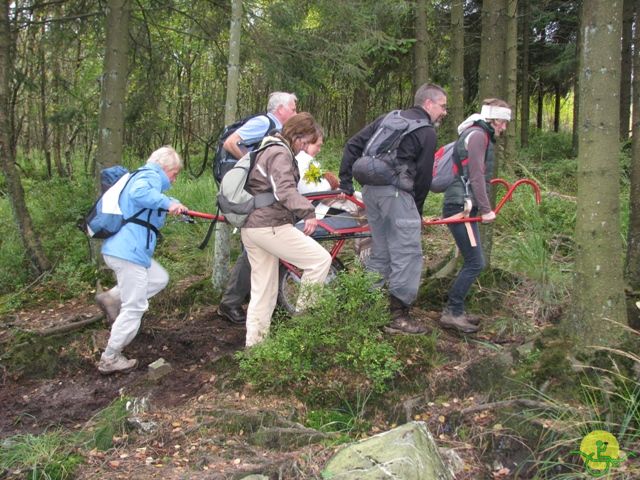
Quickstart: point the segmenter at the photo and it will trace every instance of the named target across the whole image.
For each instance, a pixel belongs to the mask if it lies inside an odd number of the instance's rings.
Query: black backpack
[[[246,123],[250,119],[260,116],[265,116],[269,121],[269,126],[264,136],[257,139],[250,139],[249,143],[243,142],[240,144],[250,150],[257,148],[260,144],[263,138],[275,128],[275,121],[265,113],[258,113],[241,119],[229,125],[224,127],[218,139],[215,155],[213,161],[213,173],[215,181],[219,185],[224,175],[235,165],[238,160],[223,147],[225,140],[233,133]]]
[[[354,178],[362,185],[374,185],[378,186],[391,185],[405,191],[413,191],[413,179],[407,174],[408,166],[400,164],[397,160],[397,149],[404,136],[416,129],[432,125],[428,119],[409,119],[402,117],[400,110],[395,110],[386,115],[366,145],[362,155],[353,165],[352,173]]]

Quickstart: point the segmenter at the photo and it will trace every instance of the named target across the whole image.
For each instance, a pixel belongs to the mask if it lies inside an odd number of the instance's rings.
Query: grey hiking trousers
[[[421,278],[423,261],[421,239],[422,218],[417,209],[413,197],[408,193],[391,186],[367,186],[362,189],[368,222],[371,230],[372,240],[371,254],[366,266],[367,270],[379,273],[387,285],[389,293],[409,307],[416,300]]]

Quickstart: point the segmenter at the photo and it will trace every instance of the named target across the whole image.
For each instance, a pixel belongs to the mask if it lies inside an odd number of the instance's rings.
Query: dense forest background
[[[635,313],[635,295],[640,289],[640,262],[636,239],[640,230],[635,194],[621,201],[621,166],[615,153],[631,136],[632,67],[639,50],[634,48],[636,2],[617,0],[604,7],[600,2],[547,0],[417,1],[199,1],[111,0],[104,2],[63,0],[46,2],[5,1],[2,11],[0,96],[4,196],[9,198],[23,248],[20,258],[30,275],[42,275],[59,262],[61,250],[45,248],[27,203],[37,201],[23,191],[27,182],[74,182],[117,162],[135,166],[160,144],[171,144],[181,152],[193,177],[206,172],[215,140],[224,124],[243,115],[263,110],[270,90],[294,91],[299,97],[299,110],[309,110],[320,120],[330,141],[340,143],[383,111],[410,105],[416,85],[429,81],[442,85],[449,91],[449,114],[439,134],[443,144],[455,137],[455,126],[486,97],[502,97],[514,105],[515,118],[502,145],[498,173],[518,174],[516,149],[526,147],[532,131],[570,132],[577,168],[575,307],[565,323],[569,332],[580,332],[586,323],[606,318],[621,325],[627,324],[627,306]],[[228,264],[228,231],[218,229],[213,283],[219,289]],[[609,342],[620,333],[613,329],[584,342]],[[638,187],[636,161],[631,160],[631,193]],[[626,299],[623,272],[629,280]],[[626,261],[621,237],[626,239]],[[487,250],[491,255],[491,230]]]
[[[174,442],[189,439],[190,473],[241,469],[236,460],[260,466],[255,472],[282,471],[285,459],[297,478],[315,478],[333,446],[394,428],[398,423],[424,419],[438,441],[461,453],[467,464],[459,478],[586,478],[584,463],[576,453],[580,440],[595,429],[612,433],[626,452],[640,452],[640,336],[640,27],[640,0],[6,0],[0,8],[0,403],[8,413],[0,420],[0,436],[11,435],[0,450],[0,477],[31,471],[36,477],[43,464],[81,469],[78,478],[111,478],[115,473],[130,478],[157,478],[160,466],[169,468],[163,478],[183,478],[185,463],[176,456]],[[382,329],[389,317],[382,293],[373,289],[351,249],[342,256],[348,272],[325,288],[318,309],[293,318],[277,310],[271,336],[260,347],[243,352],[244,328],[231,325],[214,312],[230,263],[239,250],[238,236],[220,222],[208,247],[197,249],[210,224],[171,217],[155,255],[172,276],[169,288],[155,298],[130,352],[146,367],[161,356],[175,366],[174,374],[150,383],[144,367],[126,375],[100,378],[94,366],[109,333],[92,299],[98,289],[114,284],[111,272],[99,263],[99,242],[89,241],[76,225],[97,198],[99,170],[118,163],[136,169],[159,145],[170,144],[184,157],[186,168],[169,192],[194,210],[214,213],[216,186],[211,175],[212,151],[223,126],[243,116],[265,110],[269,91],[296,92],[299,111],[310,111],[325,128],[326,140],[318,159],[324,169],[337,170],[347,138],[386,110],[410,107],[416,87],[426,81],[442,85],[448,93],[448,114],[437,133],[441,146],[456,138],[456,126],[487,97],[501,97],[513,105],[514,119],[497,145],[497,176],[510,183],[526,177],[541,186],[540,205],[527,187],[518,190],[483,234],[489,263],[468,297],[469,310],[484,317],[479,335],[458,337],[441,330],[437,323],[456,264],[447,260],[452,241],[446,228],[424,228],[424,280],[413,312],[431,331],[426,336],[388,335]],[[324,449],[280,452],[248,446],[249,428],[217,424],[206,416],[222,405],[222,419],[269,407],[311,429],[338,434]],[[131,396],[149,396],[155,408],[144,417],[162,425],[154,435],[134,433],[125,420]],[[621,478],[637,478],[640,464],[629,455],[615,473]],[[423,215],[440,216],[442,196],[429,194]],[[123,471],[148,467],[139,477]]]

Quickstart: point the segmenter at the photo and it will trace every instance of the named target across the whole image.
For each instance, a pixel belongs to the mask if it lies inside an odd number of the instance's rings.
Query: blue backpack
[[[122,192],[129,182],[140,170],[129,172],[125,167],[118,165],[101,170],[101,187],[102,193],[100,197],[94,204],[79,226],[90,238],[106,239],[116,234],[125,223],[134,223],[145,227],[160,237],[160,232],[150,221],[152,210],[147,208],[143,208],[130,217],[125,218],[120,208],[119,202]],[[139,218],[146,210],[148,212],[146,221]],[[147,244],[151,241],[148,234]]]

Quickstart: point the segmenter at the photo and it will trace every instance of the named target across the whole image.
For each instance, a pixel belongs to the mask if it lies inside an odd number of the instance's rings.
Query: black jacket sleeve
[[[339,172],[340,184],[340,189],[350,194],[354,192],[352,172],[353,165],[357,159],[361,157],[366,145],[375,132],[385,116],[383,115],[365,127],[348,140],[344,148],[342,160]]]
[[[431,184],[434,159],[437,141],[435,129],[432,127],[425,127],[412,132],[418,134],[414,138],[414,142],[420,142],[420,148],[412,151],[419,152],[417,156],[414,154],[413,158],[416,163],[416,174],[414,178],[414,190],[413,194],[418,211],[422,215],[423,208]],[[402,151],[398,151],[400,156]]]

